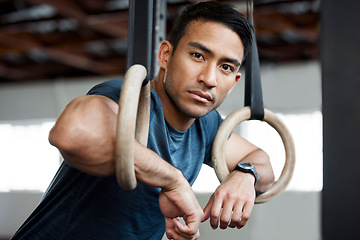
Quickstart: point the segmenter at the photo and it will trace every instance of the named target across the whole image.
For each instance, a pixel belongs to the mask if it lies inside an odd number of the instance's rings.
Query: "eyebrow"
[[[202,44],[198,42],[189,42],[188,45],[199,49],[205,52],[211,54],[209,55],[214,55],[213,51],[212,51]],[[241,63],[236,59],[226,57],[221,59],[221,60],[228,62],[233,63],[235,66],[240,67]]]

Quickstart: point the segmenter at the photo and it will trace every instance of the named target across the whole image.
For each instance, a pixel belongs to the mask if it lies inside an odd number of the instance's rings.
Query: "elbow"
[[[274,177],[270,177],[264,181],[260,184],[257,184],[256,189],[256,194],[257,196],[262,194],[266,192],[272,187],[275,182],[275,178]]]
[[[275,182],[275,175],[271,164],[270,157],[265,152],[266,156],[266,162],[265,166],[266,172],[266,183],[268,184],[265,184],[267,189],[265,190],[268,190]]]
[[[50,144],[58,149],[65,162],[66,162],[71,166],[75,165],[72,162],[73,150],[71,149],[71,145],[67,139],[69,139],[69,138],[65,129],[63,129],[55,123],[55,124],[50,131],[48,136],[48,140]]]
[[[67,164],[83,172],[97,176],[106,176],[113,175],[115,170],[114,163],[114,147],[116,123],[116,119],[115,110],[108,108],[104,101],[104,97],[90,96],[92,97],[85,96],[75,99],[69,103],[64,110],[49,133],[48,138],[49,143],[58,149]]]
[[[79,157],[77,155],[78,147],[79,147],[78,143],[81,142],[76,140],[76,136],[74,136],[75,129],[72,128],[74,127],[64,127],[62,123],[56,122],[55,124],[50,131],[48,136],[48,140],[51,145],[57,148],[65,161],[66,162],[71,166],[77,165],[75,161],[79,161]]]
[[[86,115],[82,109],[84,108],[86,102],[84,97],[80,97],[71,101],[65,108],[59,117],[50,131],[48,136],[48,140],[50,144],[54,146],[60,150],[60,152],[71,153],[75,151],[80,143],[79,138],[83,133],[82,125],[86,125],[82,119],[82,116]]]
[[[275,182],[275,175],[272,167],[271,164],[269,156],[264,152],[263,152],[265,156],[263,159],[265,160],[263,166],[262,164],[262,169],[260,174],[261,183],[259,184],[258,185],[256,189],[258,195],[259,195],[266,192],[267,191],[272,187]]]
[[[60,127],[56,124],[55,124],[49,133],[48,140],[51,145],[59,149],[60,152],[64,152],[69,153],[71,152],[71,146],[74,146],[71,143],[68,131],[65,129],[58,129],[62,127]]]
[[[82,141],[76,141],[76,139],[71,135],[71,131],[66,131],[62,129],[58,130],[58,126],[55,125],[50,131],[48,139],[50,144],[56,147],[59,151],[65,162],[70,166],[79,170],[80,171],[93,176],[100,177],[106,177],[111,176],[115,174],[115,161],[101,161],[97,159],[92,159],[90,155],[96,155],[95,153],[91,153],[87,154],[81,153],[83,146],[76,144]],[[104,159],[110,159],[114,156],[109,152],[109,156],[104,155]]]
[[[269,175],[267,180],[266,183],[265,185],[264,183],[264,186],[262,190],[262,193],[264,193],[264,192],[269,190],[273,185],[275,182],[275,178],[272,168],[269,171]]]
[[[57,133],[59,133],[56,128],[56,125],[54,125],[50,131],[48,136],[48,140],[51,145],[58,148],[58,143],[62,141],[59,141],[59,134]]]

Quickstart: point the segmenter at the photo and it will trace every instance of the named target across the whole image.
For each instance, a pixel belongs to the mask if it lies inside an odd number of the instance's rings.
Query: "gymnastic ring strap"
[[[256,198],[255,203],[261,203],[266,201],[284,191],[292,177],[295,165],[295,149],[292,137],[291,137],[290,133],[284,124],[278,119],[274,113],[266,109],[265,108],[264,120],[277,131],[281,138],[285,149],[285,153],[286,157],[284,166],[281,174],[277,181],[267,191]],[[231,113],[221,124],[213,143],[212,154],[212,162],[217,176],[220,182],[223,182],[229,173],[225,158],[225,144],[232,130],[244,120],[249,120],[251,116],[251,111],[250,107],[245,107]]]
[[[149,125],[150,111],[150,83],[148,83],[142,87],[143,82],[147,74],[146,68],[141,65],[133,65],[128,70],[125,75],[119,100],[119,106],[116,131],[115,146],[115,163],[116,175],[119,186],[125,190],[133,190],[137,184],[134,167],[134,142],[136,138],[141,144],[145,146],[147,145]]]

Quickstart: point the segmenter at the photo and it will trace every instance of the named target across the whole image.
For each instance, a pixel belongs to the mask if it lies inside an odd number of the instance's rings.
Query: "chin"
[[[208,113],[212,111],[212,109],[200,109],[195,108],[191,109],[188,109],[188,111],[184,111],[184,113],[188,116],[192,118],[199,118],[203,117],[208,114]]]
[[[192,102],[191,104],[178,104],[176,105],[179,110],[185,115],[190,118],[199,118],[203,117],[213,110],[216,109],[217,105],[215,104],[210,104],[204,105],[206,104],[200,104]]]

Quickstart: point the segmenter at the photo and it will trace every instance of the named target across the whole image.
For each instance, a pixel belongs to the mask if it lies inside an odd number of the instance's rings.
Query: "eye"
[[[234,67],[227,64],[224,64],[220,67],[222,67],[222,69],[229,73],[233,73],[235,69]]]
[[[203,60],[204,58],[202,54],[197,52],[194,52],[190,54],[196,59],[199,60]]]

